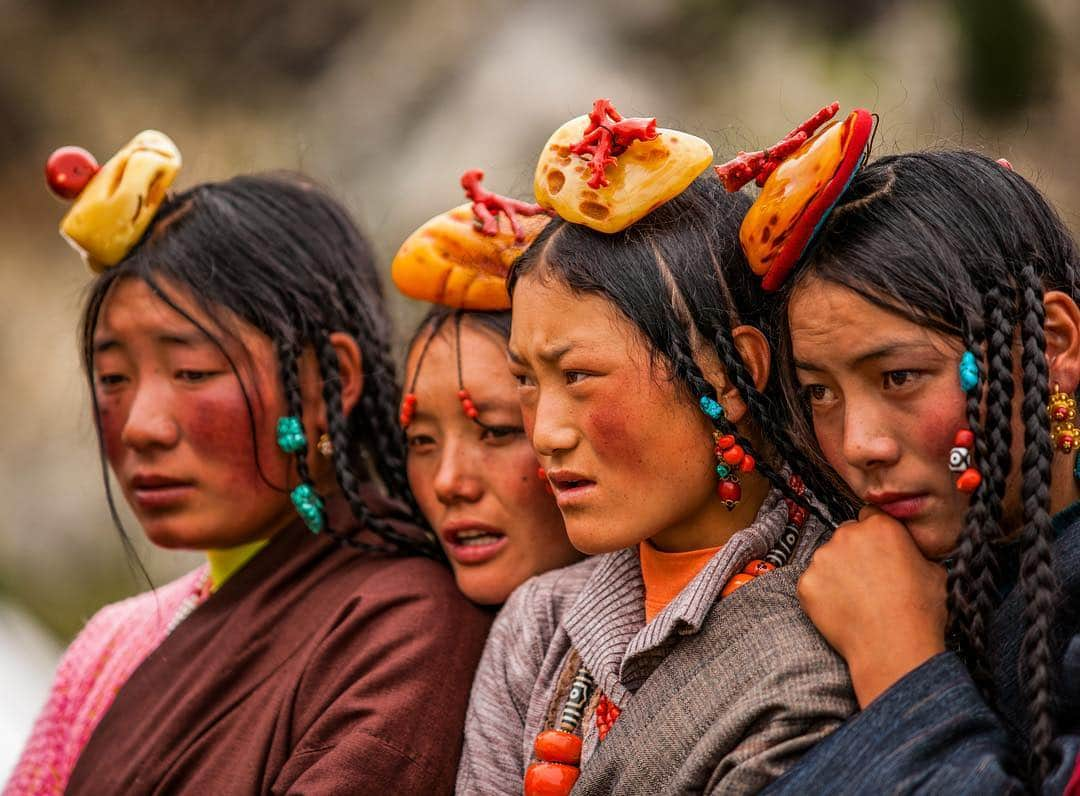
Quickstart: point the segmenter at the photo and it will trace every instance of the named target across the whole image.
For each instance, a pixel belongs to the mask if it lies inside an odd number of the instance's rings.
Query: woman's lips
[[[137,475],[131,479],[130,485],[133,501],[138,508],[145,510],[164,510],[175,509],[191,496],[195,488],[193,482],[157,475]]]
[[[870,503],[894,518],[900,520],[912,519],[920,514],[925,510],[929,497],[925,494],[897,493],[868,494],[865,499]]]
[[[588,499],[595,490],[596,482],[577,472],[566,470],[554,470],[547,473],[549,481],[553,488],[557,503],[560,508],[568,508],[579,504]]]
[[[449,554],[457,563],[468,565],[476,565],[485,563],[495,557],[509,542],[509,538],[497,528],[482,523],[455,522],[445,525],[440,533]]]

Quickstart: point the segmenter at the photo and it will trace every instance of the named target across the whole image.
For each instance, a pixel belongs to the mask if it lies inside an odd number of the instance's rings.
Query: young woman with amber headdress
[[[799,598],[816,626],[847,661],[862,712],[814,750],[774,789],[803,793],[827,783],[834,792],[905,791],[985,793],[1077,791],[1080,774],[1073,774],[1080,737],[1080,522],[1074,395],[1080,382],[1080,258],[1070,234],[1041,194],[1008,164],[965,151],[921,152],[885,157],[863,166],[871,122],[868,111],[859,111],[800,147],[771,174],[740,232],[749,261],[769,289],[780,290],[779,355],[796,435],[816,450],[824,466],[809,472],[820,491],[843,491],[862,512],[817,551],[799,585]]]
[[[538,200],[559,213],[513,266],[509,281],[513,310],[510,356],[528,433],[554,492],[572,543],[593,558],[531,580],[512,595],[494,625],[473,690],[458,788],[460,793],[569,793],[651,793],[757,789],[777,777],[855,707],[842,664],[800,611],[794,592],[796,577],[824,530],[823,510],[809,500],[796,475],[804,461],[770,426],[766,389],[772,378],[759,292],[747,273],[734,235],[749,201],[727,195],[715,179],[696,179],[713,158],[707,143],[678,131],[657,129],[653,119],[622,119],[604,99],[590,113],[555,131],[535,171]]]
[[[408,348],[401,420],[406,436],[409,484],[452,566],[460,590],[474,602],[500,606],[515,588],[532,576],[573,563],[583,557],[568,541],[563,521],[524,430],[515,381],[508,368],[506,346],[510,331],[510,301],[504,280],[510,265],[550,220],[539,207],[490,193],[481,186],[482,171],[470,170],[460,180],[472,204],[460,205],[426,222],[403,243],[392,264],[392,277],[403,294],[436,304],[420,324]]]
[[[63,655],[50,696],[6,793],[452,792],[468,687],[488,626],[488,616],[461,597],[430,536],[416,525],[396,419],[399,394],[389,353],[389,326],[369,246],[339,204],[302,177],[244,176],[164,196],[180,162],[171,140],[153,131],[143,133],[99,171],[85,151],[62,150],[50,162],[51,183],[76,201],[61,226],[95,271],[83,319],[83,353],[103,458],[150,541],[163,547],[207,550],[208,564],[170,584],[100,610]]]

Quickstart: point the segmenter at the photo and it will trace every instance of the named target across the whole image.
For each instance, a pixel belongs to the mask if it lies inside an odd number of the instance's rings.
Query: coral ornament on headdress
[[[584,225],[604,233],[619,232],[682,192],[712,162],[712,149],[704,140],[679,131],[657,128],[655,118],[623,118],[607,99],[597,99],[590,114],[572,119],[556,130],[545,145],[536,168],[534,186],[537,201],[569,222]]]
[[[752,179],[763,189],[748,212],[740,228],[740,240],[752,270],[762,278],[762,287],[767,291],[776,290],[803,255],[816,233],[864,161],[874,120],[868,110],[857,109],[841,121],[830,121],[840,109],[835,102],[820,111],[771,148],[753,153],[740,152],[736,158],[716,168],[717,174],[729,192],[737,191]]]
[[[182,163],[180,151],[169,137],[151,129],[138,134],[100,169],[91,154],[77,147],[64,147],[54,152],[46,164],[46,178],[51,189],[62,198],[75,201],[60,224],[61,234],[83,257],[89,267],[98,273],[119,263],[139,241],[159,208]]]
[[[472,310],[503,310],[511,307],[505,281],[511,264],[551,220],[543,208],[489,192],[481,186],[483,171],[471,170],[462,174],[461,183],[471,203],[458,206],[431,219],[410,235],[400,247],[392,262],[392,280],[405,296],[459,309]]]

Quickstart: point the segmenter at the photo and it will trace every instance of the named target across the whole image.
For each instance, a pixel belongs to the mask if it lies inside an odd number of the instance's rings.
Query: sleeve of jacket
[[[517,589],[502,608],[491,630],[474,682],[466,718],[464,747],[457,779],[457,793],[461,796],[503,794],[520,794],[526,765],[524,736],[530,700],[554,625],[540,580],[534,578]]]
[[[1007,734],[995,713],[986,705],[961,661],[951,652],[939,654],[911,672],[804,757],[792,770],[765,792],[777,794],[807,793],[828,783],[831,792],[847,794],[878,793],[1024,793],[1025,785],[1010,773],[1012,766]],[[1058,740],[1062,763],[1045,783],[1044,793],[1061,793],[1074,767],[1080,737],[1065,734]],[[1080,640],[1074,638],[1069,653],[1080,660]]]
[[[423,559],[399,559],[371,578],[339,613],[337,621],[312,652],[296,692],[291,723],[296,740],[292,752],[273,785],[272,792],[313,794],[396,793],[451,794],[461,748],[464,717],[472,676],[480,656],[490,619],[486,612],[467,602],[444,567]]]

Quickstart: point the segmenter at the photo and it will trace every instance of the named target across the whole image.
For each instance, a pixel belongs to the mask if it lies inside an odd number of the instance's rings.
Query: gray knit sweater
[[[525,770],[534,759],[532,745],[537,733],[551,727],[564,689],[569,658],[575,651],[603,691],[622,711],[605,742],[598,744],[594,718],[595,696],[585,718],[582,775],[574,793],[753,792],[777,777],[812,745],[842,722],[856,708],[845,666],[803,615],[795,595],[795,583],[822,535],[821,527],[809,521],[789,565],[756,579],[721,602],[720,591],[750,560],[761,557],[778,539],[786,523],[786,506],[775,491],[766,500],[752,525],[736,534],[652,622],[644,624],[644,590],[636,549],[620,550],[533,578],[512,594],[493,626],[472,690],[457,786],[458,794],[520,794]]]

